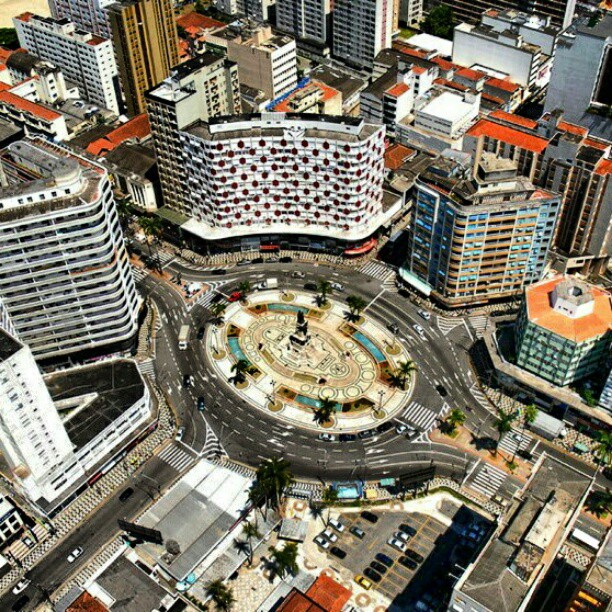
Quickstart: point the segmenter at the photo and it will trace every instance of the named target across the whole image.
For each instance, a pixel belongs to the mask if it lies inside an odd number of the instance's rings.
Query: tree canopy
[[[422,23],[422,28],[423,32],[446,39],[452,40],[453,36],[453,30],[454,26],[453,13],[452,9],[446,5],[442,4],[433,8]]]

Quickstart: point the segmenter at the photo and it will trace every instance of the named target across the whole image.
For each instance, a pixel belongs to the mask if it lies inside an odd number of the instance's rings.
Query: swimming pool
[[[314,408],[319,408],[321,405],[321,400],[313,398],[299,394],[296,397],[296,401],[298,402]],[[341,411],[342,407],[341,403],[335,403],[335,411]]]
[[[272,303],[267,305],[268,310],[276,311],[295,312],[301,312],[307,314],[309,310],[308,308],[298,306],[289,304]]]
[[[334,486],[338,494],[338,500],[344,500],[359,499],[362,493],[359,484],[355,483],[349,483],[345,484],[338,484]]]
[[[239,343],[239,339],[236,337],[228,337],[228,343],[232,352],[234,356],[245,361],[249,361],[244,353],[241,348]]]
[[[383,362],[387,360],[386,356],[382,352],[376,345],[360,332],[355,332],[351,337],[355,339],[365,347],[368,352],[370,352],[377,362]]]

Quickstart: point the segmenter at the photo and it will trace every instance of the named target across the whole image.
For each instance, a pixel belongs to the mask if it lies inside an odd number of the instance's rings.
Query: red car
[[[240,291],[236,291],[232,293],[231,293],[228,299],[228,302],[232,303],[238,301],[243,297],[241,292]]]

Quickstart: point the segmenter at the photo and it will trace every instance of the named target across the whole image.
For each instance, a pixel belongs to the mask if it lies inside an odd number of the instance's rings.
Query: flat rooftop
[[[458,121],[473,110],[473,105],[464,101],[463,97],[448,91],[444,91],[425,106],[416,113],[418,114],[426,114],[432,116],[441,118],[452,121]]]
[[[127,360],[116,360],[83,367],[79,367],[47,375],[44,379],[51,396],[59,411],[70,440],[78,448],[82,448],[137,402],[144,394],[144,383],[134,361]]]

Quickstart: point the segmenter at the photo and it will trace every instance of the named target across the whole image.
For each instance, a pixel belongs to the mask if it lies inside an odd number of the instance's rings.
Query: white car
[[[412,326],[415,332],[423,339],[425,339],[426,338],[424,329],[418,324],[413,324],[413,326]]]
[[[83,554],[83,548],[81,547],[77,547],[71,552],[67,558],[68,563],[73,563],[79,557]]]
[[[344,287],[341,283],[335,282],[331,282],[330,285],[335,291],[342,292],[344,291]]]
[[[22,592],[31,584],[31,580],[24,578],[22,578],[15,586],[12,590],[12,593],[16,595]]]
[[[320,547],[325,550],[327,550],[330,546],[330,542],[321,535],[319,535],[315,537],[313,541]]]
[[[175,440],[178,442],[182,441],[185,431],[185,427],[180,427],[177,431],[177,432],[175,436]]]
[[[324,441],[334,441],[335,439],[335,435],[327,433],[321,433],[320,435],[319,433],[318,439]]]
[[[398,434],[402,434],[408,431],[408,426],[402,423],[398,423],[395,428],[396,433]]]
[[[394,533],[394,538],[400,540],[405,543],[406,543],[410,540],[410,536],[406,533],[401,531],[397,531],[399,532]]]
[[[303,272],[299,271],[295,271],[291,274],[292,278],[305,278],[306,274]]]
[[[424,320],[429,321],[431,318],[431,313],[430,313],[427,311],[419,308],[418,313]]]
[[[345,526],[339,521],[335,519],[331,518],[330,518],[328,522],[335,530],[341,533],[345,530]]]
[[[332,543],[333,543],[337,542],[338,538],[338,536],[329,529],[325,529],[320,535],[328,540]]]
[[[403,553],[405,552],[406,548],[406,544],[400,540],[396,538],[390,538],[387,542],[388,545],[397,550]]]

